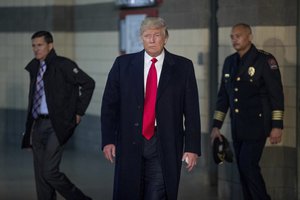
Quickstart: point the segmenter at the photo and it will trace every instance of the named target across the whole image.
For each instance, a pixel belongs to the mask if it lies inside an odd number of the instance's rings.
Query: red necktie
[[[143,123],[143,128],[142,133],[145,138],[149,140],[154,135],[155,121],[155,106],[156,102],[157,86],[157,74],[155,66],[155,64],[157,61],[156,57],[151,59],[152,63],[148,73],[146,85],[146,91],[144,104]]]

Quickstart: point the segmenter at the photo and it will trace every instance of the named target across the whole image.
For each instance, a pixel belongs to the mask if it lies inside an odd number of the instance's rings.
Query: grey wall
[[[49,29],[55,31],[95,31],[118,30],[118,8],[112,3],[100,3],[98,4],[71,6],[20,7],[0,7],[0,32],[10,32],[15,31],[19,32],[26,31],[35,31],[39,29]],[[230,26],[238,22],[246,22],[254,26],[276,26],[280,25],[284,26],[297,25],[297,0],[291,0],[287,1],[281,0],[267,0],[263,1],[255,0],[219,0],[218,22],[220,27]],[[209,9],[209,1],[185,0],[169,0],[163,2],[159,9],[159,15],[167,20],[170,29],[203,28],[208,28],[210,16]]]
[[[219,9],[218,18],[220,27],[227,26],[231,26],[236,23],[240,22],[244,22],[248,23],[253,26],[283,26],[296,25],[297,21],[297,0],[291,0],[287,1],[283,0],[263,0],[265,1],[257,0],[219,0]]]

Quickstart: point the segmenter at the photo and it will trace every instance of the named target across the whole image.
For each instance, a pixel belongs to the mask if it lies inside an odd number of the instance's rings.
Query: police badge
[[[248,68],[248,73],[250,77],[253,77],[255,73],[255,68],[251,66],[251,67]]]

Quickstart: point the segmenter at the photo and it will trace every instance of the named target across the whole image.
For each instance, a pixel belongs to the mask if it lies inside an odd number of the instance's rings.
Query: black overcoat
[[[116,59],[109,74],[104,93],[102,102],[101,117],[102,141],[102,147],[108,144],[116,144],[116,159],[114,189],[114,199],[119,200],[139,200],[141,188],[142,156],[143,143],[142,130],[144,95],[144,51],[140,52],[121,56]],[[169,200],[176,200],[179,183],[182,161],[183,152],[192,152],[200,155],[200,132],[200,121],[198,91],[193,65],[191,61],[183,57],[172,54],[165,50],[165,55],[158,87],[156,107],[156,112],[157,132],[159,155],[165,179],[167,195]]]
[[[49,114],[51,122],[57,136],[60,145],[64,145],[72,135],[76,126],[76,115],[83,116],[90,102],[95,86],[95,81],[78,67],[76,63],[69,59],[64,57],[59,56],[58,57],[53,48],[46,57],[45,62],[47,67],[43,77],[46,100]],[[39,69],[40,61],[33,58],[25,68],[29,72],[30,78],[30,83],[28,99],[28,107],[26,123],[26,128],[22,142],[22,148],[26,148],[31,147],[31,131],[34,120],[32,116],[33,97],[34,95],[37,74]]]

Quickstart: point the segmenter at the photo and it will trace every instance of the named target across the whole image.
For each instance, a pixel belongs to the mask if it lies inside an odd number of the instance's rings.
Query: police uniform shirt
[[[284,105],[283,90],[279,68],[276,60],[273,55],[258,49],[253,45],[252,45],[248,52],[241,58],[240,58],[238,53],[233,54],[225,59],[225,60],[222,72],[221,85],[218,94],[216,109],[214,116],[213,127],[221,128],[228,109],[230,109],[231,124],[234,139],[257,139],[268,136],[272,128],[283,128],[283,119]]]

